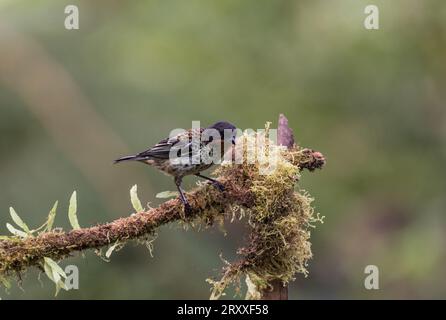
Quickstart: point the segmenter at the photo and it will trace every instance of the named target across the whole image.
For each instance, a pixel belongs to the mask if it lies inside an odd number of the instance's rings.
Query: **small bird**
[[[211,181],[213,185],[221,191],[224,190],[223,185],[216,180],[201,174],[201,172],[215,165],[216,159],[221,160],[224,154],[225,146],[229,144],[235,145],[236,132],[236,128],[233,124],[224,121],[220,121],[206,128],[200,128],[190,129],[170,137],[162,140],[151,148],[135,155],[127,156],[115,160],[114,163],[118,163],[124,161],[138,161],[154,167],[168,175],[173,176],[186,214],[190,213],[192,209],[184,194],[181,184],[184,176],[193,175]],[[215,150],[219,150],[221,154],[214,154]]]

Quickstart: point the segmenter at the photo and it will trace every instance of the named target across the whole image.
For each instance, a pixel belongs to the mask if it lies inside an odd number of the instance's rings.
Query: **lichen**
[[[217,299],[223,295],[226,288],[231,284],[235,285],[236,292],[240,292],[241,278],[246,277],[250,280],[251,289],[255,287],[257,291],[266,290],[271,287],[272,280],[279,280],[285,284],[293,280],[297,273],[308,274],[307,263],[312,256],[310,237],[310,229],[314,227],[314,223],[323,220],[315,213],[311,204],[313,200],[308,193],[299,189],[295,190],[295,186],[300,177],[300,169],[297,164],[296,157],[302,158],[308,156],[297,147],[287,150],[268,141],[270,161],[276,161],[275,169],[266,174],[262,174],[262,166],[271,165],[263,163],[248,163],[244,160],[242,164],[221,166],[216,172],[218,176],[235,178],[238,183],[250,185],[250,189],[253,203],[252,207],[243,209],[243,214],[249,226],[250,230],[248,243],[237,251],[243,257],[238,261],[232,263],[225,261],[222,278],[218,281],[210,279],[206,280],[212,285],[211,299]],[[268,130],[263,134],[245,134],[238,140],[243,142],[234,152],[241,152],[245,159],[253,146],[263,139],[267,139]],[[250,299],[260,298],[259,295],[249,294]],[[231,212],[229,216],[235,216],[241,213]],[[241,211],[240,207],[234,206],[234,210]]]

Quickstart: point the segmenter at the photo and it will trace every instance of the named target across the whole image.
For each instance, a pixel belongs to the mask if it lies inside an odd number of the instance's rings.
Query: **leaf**
[[[137,186],[136,184],[130,189],[130,193],[131,201],[133,207],[136,212],[140,212],[144,211],[143,207],[138,197],[137,192]]]
[[[54,282],[55,282],[52,269],[50,265],[44,261],[43,266],[45,273],[50,280]]]
[[[159,192],[161,193],[156,194],[156,198],[169,198],[176,197],[180,194],[176,191],[162,191],[164,192]]]
[[[9,280],[4,277],[0,275],[0,282],[6,289],[10,289],[11,288],[11,284]]]
[[[7,228],[13,235],[25,238],[26,237],[29,235],[25,232],[18,230],[10,224],[8,222],[6,225]]]
[[[55,297],[56,296],[57,296],[61,288],[62,289],[67,290],[67,289],[63,280],[61,279],[66,279],[66,275],[62,268],[53,260],[51,258],[45,257],[44,258],[44,264],[43,262],[45,272],[49,279],[55,283],[56,287]]]
[[[44,259],[45,263],[49,265],[53,270],[59,274],[64,278],[66,278],[67,277],[64,271],[55,261],[50,258],[46,257],[44,257]]]
[[[45,273],[50,280],[56,284],[56,289],[55,296],[57,296],[59,292],[60,288],[59,289],[58,283],[60,280],[60,275],[59,275],[56,273],[54,273],[52,268],[45,260],[43,268],[44,266],[44,269]],[[45,257],[44,259],[46,259]]]
[[[10,210],[10,214],[12,219],[16,224],[18,226],[24,231],[29,234],[30,234],[30,230],[29,228],[23,221],[12,207],[10,207],[9,210]]]
[[[60,280],[59,280],[56,285],[56,289],[55,296],[57,296],[60,290],[61,289],[63,289],[67,291],[69,290],[67,288],[64,281]]]
[[[69,206],[68,215],[70,223],[74,230],[75,229],[80,229],[80,227],[76,213],[77,213],[77,196],[76,191],[74,191],[71,197],[69,202]]]
[[[45,230],[50,231],[51,231],[53,226],[56,214],[57,207],[58,205],[58,201],[56,201],[53,206],[49,213],[47,221],[47,224]]]
[[[105,256],[107,259],[110,258],[111,255],[117,246],[121,244],[118,242],[116,242],[116,243],[109,247],[107,251],[106,252]]]

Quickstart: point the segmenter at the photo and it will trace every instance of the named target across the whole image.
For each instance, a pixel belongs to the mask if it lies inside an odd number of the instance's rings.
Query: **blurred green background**
[[[241,128],[262,128],[266,120],[276,123],[279,112],[287,116],[300,144],[323,152],[329,163],[322,171],[304,174],[301,185],[316,198],[314,205],[327,219],[312,234],[314,259],[310,261],[308,279],[299,274],[290,287],[290,299],[320,298],[445,298],[446,230],[446,183],[444,165],[446,158],[446,3],[442,0],[344,0],[324,1],[320,0],[120,1],[0,0],[0,234],[7,234],[5,223],[9,221],[8,207],[12,205],[25,221],[34,226],[42,223],[55,200],[60,202],[56,224],[69,229],[66,213],[69,196],[75,188],[78,192],[80,225],[86,226],[109,221],[132,212],[128,193],[132,184],[138,184],[140,198],[157,206],[156,192],[174,189],[173,181],[155,170],[138,164],[112,166],[112,160],[121,155],[143,150],[168,135],[171,128],[189,128],[192,120],[199,120],[205,125],[225,119]],[[106,263],[92,253],[65,260],[61,265],[76,264],[80,270],[80,289],[60,293],[59,298],[68,299],[136,298],[153,299],[186,298],[209,298],[209,285],[203,280],[218,273],[222,264],[219,253],[229,260],[235,258],[234,250],[243,242],[244,227],[229,224],[226,238],[217,228],[201,232],[184,231],[175,225],[159,229],[153,259],[144,247],[131,244],[113,255],[111,262]],[[53,298],[54,287],[44,275],[40,285],[35,269],[24,277],[21,290],[16,284],[9,294],[0,293],[3,299]],[[81,30],[69,31],[64,28],[64,7],[69,4],[79,5]],[[371,31],[364,28],[364,7],[373,3],[380,8],[380,30]],[[372,263],[380,269],[380,290],[364,289],[364,268]],[[188,178],[187,185],[193,187],[194,179]]]

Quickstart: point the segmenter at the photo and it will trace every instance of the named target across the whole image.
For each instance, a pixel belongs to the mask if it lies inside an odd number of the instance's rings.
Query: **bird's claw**
[[[217,181],[210,182],[211,186],[212,185],[220,191],[223,192],[225,189],[224,185],[221,183]]]
[[[191,215],[193,210],[192,209],[191,205],[189,203],[185,203],[184,206],[184,212],[186,216],[187,216]]]
[[[226,190],[225,189],[224,185],[218,182],[213,185],[222,192]]]

